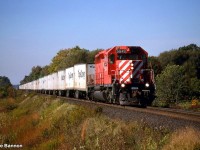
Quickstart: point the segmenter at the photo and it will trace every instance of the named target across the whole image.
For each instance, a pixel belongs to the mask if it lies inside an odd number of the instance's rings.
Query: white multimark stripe
[[[127,70],[127,68],[123,71],[125,72],[123,76],[122,77],[123,79],[127,77],[128,75],[130,76],[132,76],[128,74],[130,73],[130,70]],[[128,67],[130,67],[129,64],[128,62]],[[129,77],[129,78],[130,78],[131,77]]]
[[[123,76],[121,77],[121,81],[126,78],[127,76],[129,76],[130,71],[128,69],[130,68],[131,59],[130,61],[127,61],[127,64],[122,68],[123,71],[121,71],[121,74],[123,74]],[[128,77],[126,81],[129,79],[130,77],[129,78]],[[123,73],[124,73],[124,74]]]
[[[138,67],[134,70],[133,74],[133,78],[135,75],[142,66],[143,64],[143,62],[141,62]],[[139,61],[138,60],[138,62],[139,62]]]
[[[130,80],[130,76],[128,79],[127,77],[132,75],[128,74],[130,73],[129,68],[130,70],[130,62],[131,64],[132,60],[126,60],[124,61],[123,61],[119,64],[120,68],[120,75],[123,75],[120,77],[120,81],[123,81],[123,79],[127,78],[126,81]],[[123,68],[120,67],[124,66],[123,67]],[[138,63],[137,61],[136,64]]]
[[[119,64],[119,68],[123,65],[126,60],[122,60]]]
[[[129,63],[125,63],[127,64],[120,70],[125,70],[130,66]]]
[[[120,81],[121,81],[127,77],[129,72],[128,70],[120,79]]]
[[[127,75],[122,79],[126,79],[124,78],[128,77],[126,80],[126,81],[130,79],[130,77],[129,72],[124,73]]]
[[[122,60],[124,61],[120,62],[119,67],[120,69],[122,65],[123,66],[126,62],[126,66],[127,64],[130,65],[131,61],[132,60]],[[123,69],[120,70],[124,70],[124,66]]]
[[[129,71],[125,71],[127,72],[122,76],[123,79],[127,77],[129,73]]]

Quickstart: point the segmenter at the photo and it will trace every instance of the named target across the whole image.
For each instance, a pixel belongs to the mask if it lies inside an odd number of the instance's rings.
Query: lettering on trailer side
[[[78,77],[81,78],[85,77],[85,71],[84,73],[81,69],[80,72],[78,69]]]
[[[69,79],[73,78],[73,73],[69,72],[68,75]]]
[[[65,80],[65,75],[62,75],[61,78],[61,80]]]

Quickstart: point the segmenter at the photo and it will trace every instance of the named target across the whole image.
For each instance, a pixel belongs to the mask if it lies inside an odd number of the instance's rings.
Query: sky
[[[136,46],[140,46],[146,50],[150,56],[156,56],[165,51],[178,48],[193,43],[200,46],[200,0],[102,0],[98,1],[92,0],[0,0],[0,76],[6,76],[10,79],[12,84],[18,84],[24,77],[30,73],[33,66],[44,66],[50,64],[52,59],[56,55],[59,50],[66,48],[71,48],[77,46],[90,50],[99,48],[106,49],[115,46],[123,45]]]

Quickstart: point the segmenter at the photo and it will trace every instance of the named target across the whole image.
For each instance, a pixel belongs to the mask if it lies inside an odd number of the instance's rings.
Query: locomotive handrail
[[[115,78],[116,80],[117,75],[116,74],[116,70],[111,70],[111,75],[113,75],[112,72],[114,72]]]

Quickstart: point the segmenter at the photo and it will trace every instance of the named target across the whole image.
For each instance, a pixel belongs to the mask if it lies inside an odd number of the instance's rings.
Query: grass
[[[181,109],[187,110],[200,111],[200,100],[196,99],[190,100],[184,100],[180,101],[177,103],[173,102],[170,102],[163,100],[156,99],[154,100],[152,105],[156,107],[161,107]]]
[[[200,132],[192,128],[181,129],[175,132],[172,132],[164,128],[158,129],[151,127],[144,123],[132,122],[126,122],[119,120],[110,119],[102,115],[103,108],[99,107],[93,110],[83,107],[66,103],[61,99],[59,98],[41,95],[37,95],[33,93],[24,93],[19,90],[16,99],[11,98],[1,99],[0,102],[0,138],[1,144],[22,144],[24,149],[31,149],[35,150],[40,149],[50,150],[57,149],[111,149],[134,149],[138,150],[177,149],[200,149]]]
[[[170,138],[169,144],[164,146],[163,150],[176,150],[174,149],[179,150],[183,149],[186,150],[199,150],[200,148],[200,132],[190,127],[189,127],[184,129],[182,129],[175,132],[174,132]]]

